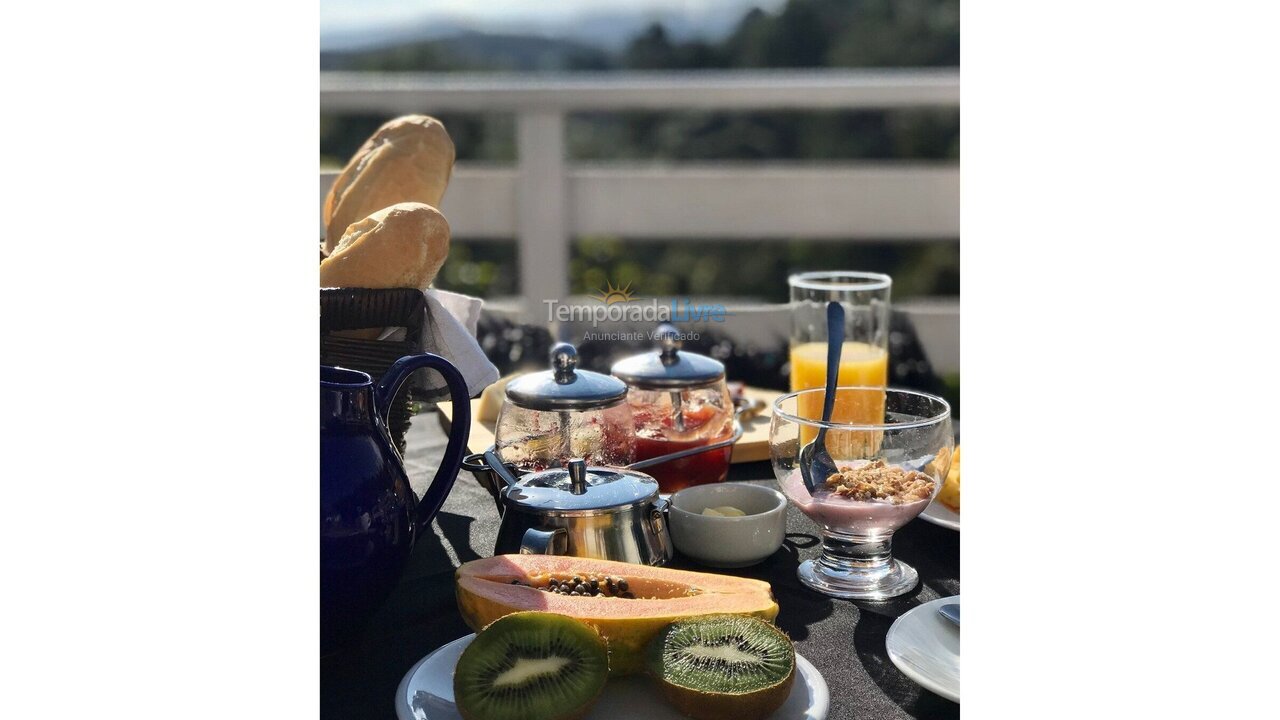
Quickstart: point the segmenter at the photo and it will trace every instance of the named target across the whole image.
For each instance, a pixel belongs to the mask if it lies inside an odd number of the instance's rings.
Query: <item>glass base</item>
[[[918,584],[918,573],[914,568],[898,560],[890,560],[883,572],[869,573],[863,570],[853,570],[829,567],[819,559],[805,561],[798,566],[797,575],[802,583],[814,590],[828,596],[846,599],[881,600],[896,597],[910,592]]]
[[[861,536],[843,533],[829,528],[824,532],[822,556],[801,563],[797,571],[797,576],[803,584],[825,595],[844,599],[883,600],[906,594],[916,587],[919,578],[916,569],[891,557],[891,535]]]

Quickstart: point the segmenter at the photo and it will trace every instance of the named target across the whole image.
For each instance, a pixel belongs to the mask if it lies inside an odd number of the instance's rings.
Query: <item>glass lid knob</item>
[[[586,484],[587,470],[584,459],[574,459],[570,461],[568,470],[570,478],[570,492],[575,495],[581,495],[587,493],[587,482]]]
[[[570,343],[560,342],[552,348],[550,357],[555,376],[555,381],[559,384],[571,384],[575,379],[578,356],[576,348]]]
[[[678,353],[683,344],[678,329],[671,325],[665,323],[659,326],[655,334],[659,344],[661,361],[663,365],[670,366],[679,362]]]

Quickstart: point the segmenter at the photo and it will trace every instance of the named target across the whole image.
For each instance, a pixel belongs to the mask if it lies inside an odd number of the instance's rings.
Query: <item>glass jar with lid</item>
[[[604,374],[577,369],[578,354],[573,345],[561,342],[551,349],[552,369],[521,376],[507,385],[495,432],[495,446],[501,460],[522,471],[539,471],[553,467],[566,467],[570,458],[582,458],[591,466],[622,466],[631,463],[634,457],[633,417],[627,399],[627,387],[621,380]]]
[[[662,492],[674,492],[688,486],[725,481],[733,449],[731,441],[734,433],[734,407],[726,384],[724,364],[711,358],[682,350],[682,339],[678,329],[664,324],[657,330],[658,350],[622,359],[613,365],[611,373],[628,385],[627,401],[631,408],[635,431],[635,457],[638,467],[644,461],[676,453],[686,453],[680,457],[642,468],[657,479]],[[694,449],[718,445],[700,453]]]

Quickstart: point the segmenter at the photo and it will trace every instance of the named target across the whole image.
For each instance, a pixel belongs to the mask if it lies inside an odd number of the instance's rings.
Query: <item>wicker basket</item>
[[[368,373],[376,382],[394,362],[404,356],[425,352],[423,345],[424,321],[429,320],[425,297],[420,290],[409,288],[387,289],[333,288],[320,290],[321,319],[320,324],[320,359],[322,365],[337,366]],[[416,375],[408,380],[393,401],[389,413],[389,430],[395,443],[403,454],[405,448],[405,435],[410,425],[414,397],[420,386]],[[359,339],[334,334],[345,331],[391,328],[405,328],[403,341]]]

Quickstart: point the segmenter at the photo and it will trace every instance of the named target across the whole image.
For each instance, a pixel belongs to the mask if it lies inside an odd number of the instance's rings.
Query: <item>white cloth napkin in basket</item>
[[[441,356],[448,360],[459,370],[466,382],[470,397],[475,397],[500,377],[497,368],[488,360],[476,339],[477,325],[483,303],[481,299],[437,289],[431,288],[424,291],[427,303],[422,342],[424,351]],[[443,378],[434,371],[419,372],[419,388],[415,396],[425,399],[442,399],[448,394]],[[380,339],[403,340],[403,327],[387,331]]]

